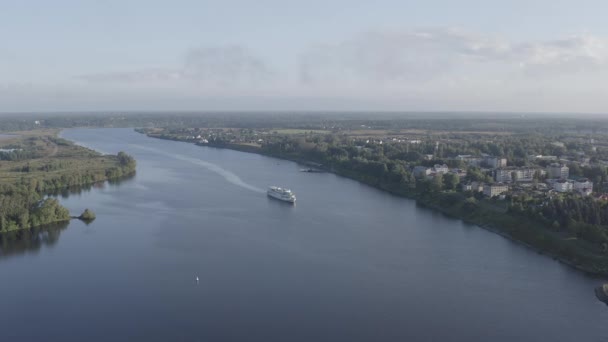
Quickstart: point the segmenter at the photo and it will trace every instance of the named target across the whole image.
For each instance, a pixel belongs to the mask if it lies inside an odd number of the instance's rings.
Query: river
[[[149,138],[130,129],[68,129],[61,136],[104,153],[128,152],[138,160],[137,176],[118,184],[111,184],[59,198],[75,215],[90,207],[98,216],[89,226],[75,219],[66,227],[56,228],[33,243],[14,242],[0,257],[2,307],[0,318],[2,341],[252,341],[608,341],[608,307],[596,300],[593,289],[605,280],[592,278],[488,231],[417,206],[413,200],[399,198],[351,180],[327,173],[301,173],[297,164],[258,155]],[[269,185],[288,186],[298,195],[296,207],[266,197],[264,190]]]

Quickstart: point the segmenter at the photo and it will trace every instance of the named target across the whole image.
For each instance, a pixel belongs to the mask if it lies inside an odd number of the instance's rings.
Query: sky
[[[0,112],[18,112],[170,110],[207,111],[223,110],[336,111],[502,111],[513,112],[608,113],[608,1],[602,0],[476,0],[374,1],[312,0],[302,1],[280,0],[167,1],[149,0],[53,0],[0,0]]]

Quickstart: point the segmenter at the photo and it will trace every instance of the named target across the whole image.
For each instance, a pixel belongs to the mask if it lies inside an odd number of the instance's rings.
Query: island
[[[92,150],[77,145],[58,136],[59,129],[40,129],[34,130],[11,132],[0,137],[0,233],[4,233],[66,221],[71,218],[69,211],[55,198],[51,195],[69,189],[75,189],[101,182],[120,179],[135,174],[136,162],[132,157],[123,152],[113,155],[104,155]],[[95,215],[91,212],[85,212],[81,218],[91,220]]]
[[[90,222],[96,219],[96,214],[91,210],[87,208],[88,209],[85,209],[81,215],[77,217],[79,219],[86,222]]]

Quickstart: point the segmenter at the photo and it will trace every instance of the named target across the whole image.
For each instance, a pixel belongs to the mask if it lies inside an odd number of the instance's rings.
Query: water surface
[[[330,174],[302,173],[295,163],[245,153],[148,138],[129,129],[72,129],[62,132],[63,137],[108,154],[124,150],[138,159],[138,175],[121,183],[94,188],[61,200],[75,214],[89,207],[98,215],[90,226],[78,221],[53,230],[50,239],[39,238],[3,247],[8,252],[0,255],[2,305],[0,327],[5,341],[383,341],[608,341],[608,308],[596,299],[592,289],[603,281],[591,278],[494,234],[416,206],[412,200],[398,198],[356,182]],[[290,186],[299,197],[296,207],[267,198],[263,190],[269,185]]]

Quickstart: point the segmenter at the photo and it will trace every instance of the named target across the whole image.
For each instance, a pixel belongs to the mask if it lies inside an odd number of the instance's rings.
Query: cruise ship
[[[274,186],[270,186],[267,192],[267,193],[270,197],[283,201],[291,203],[295,203],[296,199],[295,195],[291,190]]]

